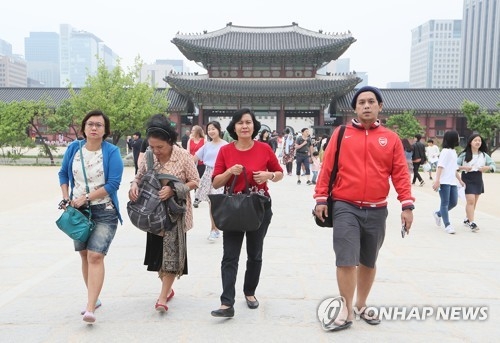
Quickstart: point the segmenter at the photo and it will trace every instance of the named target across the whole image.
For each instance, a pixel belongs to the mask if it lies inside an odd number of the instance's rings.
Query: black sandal
[[[344,323],[338,326],[334,326],[326,325],[323,324],[323,329],[329,331],[335,332],[336,331],[340,331],[348,328],[352,326],[353,322],[351,321],[347,321],[347,319]]]
[[[367,313],[366,314],[366,309],[361,313],[360,314],[360,318],[364,320],[367,323],[371,325],[378,325],[382,322],[381,321],[377,316],[376,318],[375,314],[373,310],[371,310]]]

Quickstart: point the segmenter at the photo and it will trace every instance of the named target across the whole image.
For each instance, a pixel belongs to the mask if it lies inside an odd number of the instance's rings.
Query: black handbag
[[[333,206],[333,200],[331,194],[338,170],[338,162],[339,154],[341,143],[345,130],[346,126],[342,125],[340,128],[339,133],[337,139],[337,146],[332,173],[331,172],[329,183],[327,203],[328,211],[328,217],[324,218],[324,221],[317,217],[314,210],[312,211],[316,224],[321,227],[328,227],[333,228],[333,214],[332,210]]]
[[[258,230],[262,223],[267,205],[270,203],[270,198],[262,194],[249,191],[249,184],[245,168],[244,167],[242,173],[245,180],[245,191],[242,193],[234,194],[234,188],[238,175],[234,177],[231,185],[227,193],[221,194],[209,194],[211,213],[217,228],[222,231],[240,232],[253,231]]]

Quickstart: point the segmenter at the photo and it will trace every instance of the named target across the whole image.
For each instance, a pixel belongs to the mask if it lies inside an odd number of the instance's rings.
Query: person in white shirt
[[[472,232],[477,232],[479,228],[474,220],[474,213],[480,194],[484,193],[484,184],[482,174],[486,172],[493,172],[497,169],[495,163],[487,153],[487,148],[486,143],[479,134],[472,134],[468,139],[468,141],[464,151],[459,154],[457,162],[461,172],[461,180],[465,183],[466,213],[466,218],[464,221],[464,225],[470,228]]]
[[[436,144],[435,146],[433,139],[429,139],[427,142],[427,145],[425,149],[426,156],[431,168],[429,170],[429,179],[433,181],[432,174],[433,169],[436,170],[440,152],[439,148]]]
[[[229,143],[222,139],[221,124],[217,121],[211,121],[206,125],[206,130],[208,137],[208,142],[203,145],[200,149],[196,151],[193,157],[194,162],[202,161],[206,167],[204,172],[200,180],[200,186],[195,193],[199,203],[205,200],[209,202],[208,194],[219,194],[223,192],[225,188],[214,189],[212,185],[212,175],[216,159],[220,148]],[[210,208],[209,210],[211,221],[211,229],[208,240],[212,242],[216,239],[220,237],[220,233],[215,224],[211,215]]]
[[[458,199],[458,195],[457,184],[460,183],[463,187],[463,183],[458,172],[457,155],[455,149],[459,144],[459,133],[453,130],[445,132],[443,139],[442,151],[441,152],[438,161],[435,181],[432,186],[435,191],[438,191],[441,199],[440,209],[433,213],[437,226],[441,226],[441,220],[444,224],[446,233],[453,234],[456,232],[450,222],[449,215],[449,211],[457,205]]]

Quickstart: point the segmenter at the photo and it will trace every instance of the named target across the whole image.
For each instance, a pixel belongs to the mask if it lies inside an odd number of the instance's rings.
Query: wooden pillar
[[[279,134],[283,133],[285,129],[286,123],[285,112],[284,105],[282,102],[280,109],[277,114],[277,131]]]
[[[204,121],[203,108],[202,104],[199,104],[199,108],[198,121],[197,121],[199,126],[203,127],[204,125]]]
[[[325,125],[324,116],[325,105],[323,104],[320,105],[319,117],[316,123],[317,126],[323,126]]]

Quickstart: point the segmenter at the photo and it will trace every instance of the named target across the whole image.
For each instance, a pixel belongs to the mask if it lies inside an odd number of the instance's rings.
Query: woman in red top
[[[245,167],[251,192],[262,192],[269,196],[267,184],[269,180],[276,182],[283,178],[283,171],[276,156],[268,144],[254,140],[261,127],[254,114],[248,109],[244,108],[237,111],[226,129],[235,141],[222,147],[219,151],[212,176],[214,188],[227,187],[231,184],[235,175],[240,175]],[[247,232],[232,232],[224,231],[223,236],[223,257],[221,265],[221,270],[223,289],[220,308],[211,312],[212,316],[219,317],[234,317],[235,285],[239,260],[243,239],[246,235],[247,264],[243,289],[247,305],[251,309],[255,309],[260,305],[255,296],[255,291],[259,282],[262,263],[263,241],[265,237],[272,217],[271,202],[269,202],[261,225],[257,231]],[[236,182],[234,193],[242,192],[245,187],[245,181],[243,177],[239,177]]]
[[[201,126],[196,125],[191,128],[191,137],[188,142],[188,150],[191,155],[195,156],[196,152],[204,145],[205,141],[205,135],[203,130]],[[201,178],[205,171],[205,165],[202,160],[198,160],[197,167],[198,172],[200,177]],[[195,199],[193,203],[193,207],[197,208],[200,202],[198,198],[198,190],[195,194]]]

